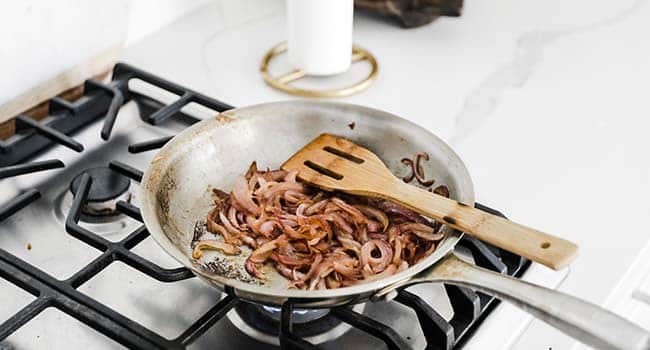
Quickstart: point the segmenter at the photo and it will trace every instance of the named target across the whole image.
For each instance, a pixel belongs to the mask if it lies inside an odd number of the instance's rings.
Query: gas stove
[[[83,95],[71,101],[56,97],[49,101],[49,116],[39,121],[23,116],[16,117],[16,134],[0,143],[0,327],[0,349],[65,348],[110,349],[124,347],[135,349],[172,348],[263,348],[306,349],[316,348],[400,349],[409,348],[448,349],[465,347],[490,348],[505,346],[518,335],[531,318],[487,295],[449,285],[420,285],[401,291],[395,300],[322,310],[300,310],[287,303],[281,308],[250,304],[208,286],[162,251],[149,236],[140,216],[139,180],[150,159],[174,134],[203,118],[228,109],[232,106],[125,64],[117,64],[114,69],[111,82],[85,81]],[[553,273],[516,255],[493,247],[466,236],[457,248],[458,253],[480,266],[551,287],[558,285],[567,273]],[[477,204],[479,209],[502,215],[496,210]]]

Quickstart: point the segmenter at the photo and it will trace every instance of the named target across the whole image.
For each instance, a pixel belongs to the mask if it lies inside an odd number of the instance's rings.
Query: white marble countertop
[[[367,91],[342,100],[387,110],[423,125],[450,143],[464,160],[473,176],[478,200],[502,210],[513,219],[578,242],[582,252],[560,289],[603,306],[649,240],[650,232],[644,224],[650,214],[650,156],[650,95],[650,20],[650,5],[645,1],[562,1],[522,2],[506,0],[498,2],[468,1],[462,17],[456,19],[442,18],[431,25],[409,31],[362,15],[355,18],[355,42],[370,50],[378,59],[381,71],[378,80]],[[125,49],[124,60],[237,106],[291,98],[264,85],[257,71],[261,57],[268,48],[285,39],[283,1],[256,0],[240,1],[221,0],[213,3]],[[574,341],[535,320],[513,349],[566,349]]]

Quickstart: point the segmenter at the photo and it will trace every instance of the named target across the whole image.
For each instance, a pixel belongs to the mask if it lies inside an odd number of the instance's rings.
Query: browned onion
[[[442,239],[445,235],[442,233],[434,233],[434,228],[427,225],[422,224],[418,223],[406,223],[399,226],[400,230],[404,232],[412,232],[417,236],[423,239],[430,241],[436,241]]]
[[[256,263],[251,260],[251,256],[246,260],[245,265],[245,267],[248,273],[249,273],[253,276],[260,279],[266,279],[266,277],[263,273],[259,271],[256,265]]]
[[[251,193],[249,191],[248,184],[245,177],[238,177],[235,181],[232,192],[231,197],[241,208],[251,214],[256,215],[256,216],[260,214],[260,208],[253,201],[251,197]]]
[[[358,204],[353,206],[358,209],[365,214],[373,217],[378,220],[381,224],[383,228],[382,230],[385,231],[388,229],[389,221],[388,216],[382,211],[376,208],[367,205],[362,205]]]
[[[390,263],[393,257],[392,247],[387,242],[383,240],[374,239],[368,241],[362,246],[360,256],[360,262],[362,266],[369,265],[371,266],[373,272],[377,273],[383,271]],[[372,256],[372,252],[376,249],[380,252],[380,256],[376,258]]]
[[[238,229],[234,227],[234,226],[228,219],[224,214],[223,212],[219,212],[219,218],[228,232],[232,235],[236,237],[240,235],[241,233]]]
[[[381,279],[392,275],[395,274],[395,273],[397,269],[395,265],[388,265],[388,267],[380,273],[364,275],[366,277],[365,278],[364,282],[368,282]]]
[[[250,259],[257,263],[261,263],[265,261],[273,250],[275,250],[278,246],[276,240],[270,241],[263,244],[252,252],[250,256]]]
[[[436,242],[443,238],[443,234],[437,232],[438,227],[416,213],[399,205],[386,201],[319,191],[296,181],[296,173],[279,170],[258,171],[256,164],[252,164],[245,176],[237,178],[230,194],[214,188],[215,208],[205,217],[208,231],[223,238],[223,242],[218,240],[194,241],[196,256],[200,259],[201,249],[218,249],[227,254],[239,254],[238,245],[244,244],[253,249],[244,264],[247,272],[258,279],[267,279],[260,269],[263,264],[272,264],[281,275],[290,280],[289,286],[293,288],[310,289],[330,289],[380,279],[404,270],[435,250]],[[419,169],[413,167],[414,174]]]
[[[231,255],[235,255],[240,253],[240,248],[231,244],[219,241],[213,240],[202,240],[197,242],[192,253],[192,258],[196,259],[200,259],[202,256],[202,250],[218,250],[222,251],[226,254]]]

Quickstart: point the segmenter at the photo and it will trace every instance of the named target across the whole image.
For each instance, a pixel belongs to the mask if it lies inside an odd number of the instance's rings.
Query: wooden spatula
[[[338,190],[352,194],[384,198],[400,204],[422,214],[482,240],[557,270],[566,266],[577,256],[577,246],[571,242],[487,213],[472,207],[407,184],[395,177],[377,156],[370,151],[345,139],[328,134],[322,134],[295,154],[281,166],[285,170],[297,170],[299,179],[325,190]]]

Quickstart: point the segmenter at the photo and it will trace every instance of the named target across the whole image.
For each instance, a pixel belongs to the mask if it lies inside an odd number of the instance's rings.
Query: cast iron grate
[[[77,290],[83,284],[115,261],[120,261],[137,270],[162,282],[172,283],[194,277],[186,268],[166,269],[130,251],[149,235],[145,227],[141,226],[119,242],[111,242],[77,224],[92,181],[89,175],[83,175],[66,220],[65,227],[67,233],[103,253],[65,281],[57,279],[0,248],[0,276],[37,298],[0,325],[0,341],[5,339],[49,307],[57,308],[121,344],[133,349],[184,349],[219,321],[236,305],[242,301],[228,294],[175,339],[167,339]],[[48,123],[25,122],[34,131],[0,144],[0,179],[65,166],[61,161],[53,160],[19,164],[54,142],[79,151],[84,147],[67,135],[100,117],[105,116],[101,136],[104,140],[108,139],[120,105],[132,99],[138,104],[142,119],[152,124],[157,124],[169,118],[177,117],[192,121],[196,119],[181,112],[181,108],[192,101],[219,112],[233,107],[125,64],[118,64],[114,69],[112,83],[106,84],[91,80],[86,82],[84,97],[73,103],[58,99],[50,100],[50,113],[58,116]],[[445,285],[454,313],[453,319],[447,321],[419,297],[403,290],[394,301],[414,309],[426,339],[427,349],[450,349],[460,347],[499,302],[490,296],[460,287]],[[477,265],[519,278],[531,263],[523,258],[488,245],[470,237],[464,237],[459,244],[471,252]],[[389,349],[407,349],[408,343],[393,328],[345,307],[332,309],[330,315],[383,341]],[[282,306],[279,336],[282,349],[312,349],[317,347],[295,335],[291,304]],[[140,79],[177,95],[180,99],[167,106],[144,95],[129,90],[128,81],[134,78]],[[0,209],[0,222],[41,196],[37,189],[29,189]],[[117,161],[108,164],[111,169],[138,182],[142,179],[142,171]],[[161,148],[170,138],[162,138],[128,146],[129,152],[136,153]],[[142,221],[139,209],[123,200],[116,205],[119,211],[135,220]],[[504,216],[499,212],[478,204],[476,208]]]
[[[40,122],[21,114],[15,118],[17,134],[6,140],[0,140],[0,178],[19,175],[64,166],[61,161],[53,160],[46,164],[20,164],[24,161],[32,157],[53,144],[60,144],[80,153],[85,147],[69,135],[79,130],[100,118],[104,118],[103,127],[99,136],[108,141],[120,107],[125,103],[132,100],[136,101],[142,120],[155,125],[173,117],[193,123],[199,120],[180,111],[183,107],[193,102],[218,112],[233,108],[229,105],[126,64],[119,63],[114,66],[111,83],[105,83],[90,79],[85,82],[83,96],[72,102],[56,97],[48,101],[49,116]],[[129,88],[129,82],[135,79],[141,80],[175,95],[179,98],[170,105],[165,106],[158,101]],[[40,192],[36,189],[30,189],[22,193],[0,208],[0,222],[40,197]],[[166,140],[154,140],[151,144],[134,145],[134,151],[152,149],[162,146]]]

